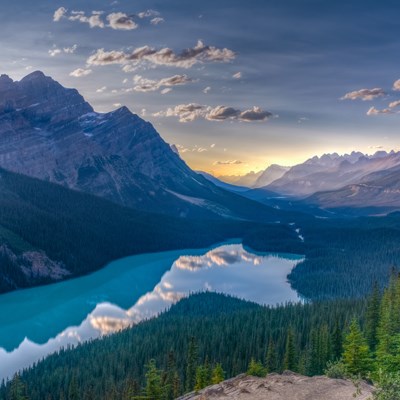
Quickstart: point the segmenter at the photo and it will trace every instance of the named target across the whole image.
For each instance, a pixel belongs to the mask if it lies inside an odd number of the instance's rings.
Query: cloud
[[[179,118],[179,122],[191,122],[200,118],[212,121],[217,121],[236,120],[245,122],[262,121],[268,120],[273,114],[258,107],[254,107],[251,109],[242,111],[231,107],[221,105],[214,107],[192,103],[188,104],[184,104],[178,105],[173,108],[169,108],[165,111],[161,111],[152,115],[156,117],[172,117],[174,116]]]
[[[106,89],[107,91],[107,87],[105,86],[102,87],[97,89],[96,92],[97,93],[103,93]]]
[[[69,75],[77,78],[86,76],[92,73],[92,71],[93,70],[89,69],[78,68],[70,73]]]
[[[84,11],[73,11],[69,12],[65,7],[61,7],[56,10],[53,16],[53,21],[58,22],[64,19],[74,22],[88,23],[91,28],[104,28],[106,27],[117,30],[131,30],[136,29],[140,26],[135,21],[135,19],[151,18],[150,22],[152,25],[156,25],[164,21],[159,12],[152,10],[141,12],[136,15],[128,15],[122,12],[116,12],[108,14],[103,20],[104,11],[93,11],[87,15]],[[107,25],[105,21],[109,22]]]
[[[82,11],[72,11],[70,16],[68,16],[68,20],[71,21],[78,21],[82,23],[87,23],[92,28],[104,28],[105,24],[101,18],[101,15],[104,13],[100,11],[92,11],[92,14],[88,16]]]
[[[211,89],[211,87],[209,86],[203,89],[203,93],[208,94]]]
[[[155,91],[165,87],[165,89],[160,93],[165,94],[172,90],[171,87],[180,85],[184,85],[194,81],[186,75],[176,75],[158,80],[153,80],[144,78],[139,75],[134,75],[133,81],[135,85],[133,88],[134,91],[142,92],[146,92]]]
[[[267,111],[265,111],[258,107],[253,107],[252,109],[243,111],[239,116],[238,119],[239,119],[246,122],[259,121],[263,121],[267,120],[273,116],[273,114]]]
[[[395,81],[393,85],[393,90],[398,91],[400,91],[400,79],[399,79]]]
[[[56,47],[56,45],[54,45],[53,49],[48,50],[48,54],[52,57],[54,57],[62,53],[71,54],[75,53],[75,52],[78,47],[75,43],[74,45],[70,47],[66,47],[62,49]]]
[[[67,11],[67,9],[63,7],[59,7],[54,13],[53,17],[53,21],[57,22],[61,20],[66,15]]]
[[[205,116],[206,119],[220,121],[225,120],[230,118],[234,119],[238,117],[240,115],[241,111],[237,109],[235,109],[231,107],[221,106],[217,106],[209,111]]]
[[[239,160],[227,160],[223,161],[216,161],[212,164],[215,165],[236,165],[243,164],[243,162]]]
[[[150,23],[153,25],[157,25],[161,23],[165,22],[164,18],[158,17],[156,17],[152,19],[151,18]]]
[[[375,108],[376,107],[372,107],[367,111],[367,115],[370,116],[386,114],[393,114],[394,112],[390,109],[384,109],[380,110]]]
[[[400,100],[395,100],[397,101],[394,101],[389,104],[389,108],[394,108],[400,106]]]
[[[240,72],[238,72],[234,74],[233,73],[232,78],[237,79],[243,78],[242,77],[242,73]]]
[[[235,54],[232,50],[225,48],[220,49],[213,46],[205,45],[200,39],[195,46],[184,50],[177,54],[170,48],[165,48],[157,49],[147,46],[140,47],[135,49],[130,53],[115,50],[107,51],[103,49],[99,49],[91,56],[87,60],[87,65],[107,65],[111,64],[130,65],[136,66],[142,62],[145,62],[156,65],[172,66],[185,68],[189,68],[198,63],[211,62],[227,62],[231,61],[235,58]]]
[[[48,50],[48,52],[51,57],[55,57],[55,56],[60,54],[62,53],[61,49],[55,48],[56,49],[52,49]]]
[[[127,14],[120,12],[116,12],[118,13],[112,13],[106,16],[110,28],[117,30],[130,30],[137,29],[139,25],[138,24],[134,22],[133,17],[127,15]]]
[[[344,100],[356,100],[369,101],[374,99],[380,97],[384,96],[386,94],[382,88],[374,88],[372,89],[362,89],[357,91],[353,91],[346,94],[341,98],[339,99]]]

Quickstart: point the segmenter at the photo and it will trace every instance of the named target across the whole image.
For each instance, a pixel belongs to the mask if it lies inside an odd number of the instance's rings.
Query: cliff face
[[[237,377],[209,387],[202,390],[197,393],[192,393],[182,397],[178,400],[208,400],[227,398],[238,400],[349,400],[367,400],[372,394],[373,387],[363,382],[360,384],[361,393],[356,395],[356,389],[354,385],[351,381],[338,379],[331,379],[323,376],[313,377],[307,377],[290,372],[286,372],[281,375],[275,374],[270,374],[265,378],[260,378],[244,375],[240,375]]]

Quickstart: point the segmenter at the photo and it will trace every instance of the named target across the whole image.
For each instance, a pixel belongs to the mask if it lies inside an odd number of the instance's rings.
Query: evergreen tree
[[[276,372],[278,369],[278,363],[277,354],[274,342],[272,338],[270,338],[268,345],[268,347],[266,357],[265,368],[266,366],[266,373]]]
[[[370,351],[367,342],[360,329],[358,322],[354,318],[350,325],[349,332],[345,338],[343,348],[344,348],[343,361],[346,368],[350,375],[357,376],[359,375],[365,377],[370,370],[371,366]]]
[[[339,360],[341,356],[343,349],[343,336],[342,329],[340,325],[338,320],[336,319],[334,330],[333,332],[331,341],[332,345],[332,356],[333,360]]]
[[[294,334],[292,328],[289,328],[287,333],[285,350],[284,363],[284,370],[297,371],[297,367],[296,352],[294,340]]]
[[[191,337],[190,339],[187,358],[186,371],[186,377],[185,388],[187,392],[193,391],[196,381],[196,371],[198,363],[198,347],[197,342],[195,337]]]
[[[368,299],[366,315],[366,338],[371,351],[374,351],[376,347],[378,339],[377,337],[378,331],[380,312],[380,294],[379,289],[377,283],[375,283],[372,293]]]
[[[11,382],[10,399],[11,400],[28,400],[28,396],[27,398],[26,393],[25,387],[19,375],[20,374],[15,374]]]
[[[68,390],[68,400],[80,400],[79,394],[79,390],[78,385],[75,374],[73,374],[71,378]]]
[[[146,366],[146,384],[145,391],[146,395],[149,400],[157,400],[161,399],[161,392],[162,394],[161,385],[161,381],[160,372],[157,368],[156,363],[153,358]]]
[[[217,384],[221,382],[225,379],[225,373],[222,367],[222,365],[221,363],[217,363],[213,369],[212,374],[212,384]]]
[[[247,375],[262,377],[265,377],[266,373],[265,369],[261,362],[259,361],[257,361],[253,358],[252,358],[249,365],[247,372]]]

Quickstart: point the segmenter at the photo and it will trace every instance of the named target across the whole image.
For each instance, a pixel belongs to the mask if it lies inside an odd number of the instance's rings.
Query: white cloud
[[[211,62],[227,62],[231,61],[235,58],[235,54],[232,50],[225,48],[222,49],[206,45],[200,39],[195,46],[184,50],[177,54],[170,48],[165,48],[157,49],[147,46],[140,47],[135,49],[130,53],[115,50],[107,51],[103,49],[98,49],[95,54],[89,57],[87,61],[87,65],[107,65],[111,64],[130,65],[136,66],[142,62],[145,62],[156,65],[173,66],[185,68],[189,68],[198,63]]]
[[[163,94],[167,93],[172,90],[171,87],[180,85],[184,85],[193,81],[186,75],[176,75],[158,80],[153,80],[145,78],[139,75],[136,75],[132,78],[135,85],[133,89],[135,91],[142,92],[146,92],[155,91],[160,89],[165,88],[161,93]]]
[[[67,11],[67,9],[63,7],[59,7],[54,13],[53,17],[53,21],[57,22],[61,20],[66,15]]]
[[[61,49],[55,48],[53,49],[48,50],[49,55],[52,57],[54,57],[62,53]]]
[[[215,165],[236,165],[243,164],[243,162],[239,160],[226,160],[222,161],[216,161],[212,164]]]
[[[395,81],[393,85],[393,90],[398,91],[400,91],[400,79],[399,79]]]
[[[78,78],[86,76],[92,73],[92,71],[91,69],[87,69],[79,68],[73,71],[69,74],[70,76]]]
[[[258,107],[254,107],[250,109],[242,111],[234,108],[220,105],[215,107],[207,106],[194,103],[182,104],[166,110],[155,113],[153,116],[158,117],[178,117],[179,122],[191,122],[200,118],[212,121],[219,121],[234,120],[246,122],[265,121],[272,117],[273,114]]]
[[[152,18],[157,17],[161,14],[159,12],[155,10],[150,9],[143,12],[138,13],[138,17],[142,19],[145,18]]]
[[[113,107],[118,108],[119,108],[123,105],[120,103],[115,103],[114,102]]]
[[[342,100],[355,100],[370,101],[376,98],[384,96],[386,94],[382,88],[374,88],[372,89],[362,89],[355,91],[350,92],[344,95],[341,99]]]
[[[153,25],[157,25],[161,23],[165,22],[164,18],[158,17],[156,17],[152,19],[151,18],[150,23]]]
[[[242,77],[242,73],[240,72],[238,72],[234,74],[233,73],[232,78],[237,79],[243,78]]]
[[[97,93],[103,93],[106,89],[107,91],[107,87],[105,86],[102,87],[97,89],[96,92]]]
[[[162,89],[160,93],[163,94],[163,95],[168,93],[172,91],[172,88],[166,88]]]
[[[82,11],[72,11],[70,15],[68,18],[69,21],[78,21],[82,23],[87,23],[92,28],[104,28],[105,24],[101,18],[102,12],[100,11],[92,11],[92,14],[88,16]]]
[[[389,104],[389,108],[395,108],[399,106],[400,106],[400,100],[395,100],[397,101],[394,101]]]
[[[106,17],[109,23],[109,27],[116,30],[131,30],[136,29],[138,28],[138,24],[134,22],[133,17],[127,15],[127,14],[120,12],[116,12],[118,13],[112,13],[110,14]]]
[[[211,88],[209,85],[208,87],[207,87],[203,89],[203,93],[208,94],[210,92]]]
[[[72,45],[74,46],[68,47],[63,48],[64,53],[69,54],[73,54],[77,50],[78,46],[77,44]]]
[[[380,110],[375,108],[376,107],[372,107],[367,111],[367,115],[369,116],[389,114],[393,114],[394,112],[390,109],[384,109]]]

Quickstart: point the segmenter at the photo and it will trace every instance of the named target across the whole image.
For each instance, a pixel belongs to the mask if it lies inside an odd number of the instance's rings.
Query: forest
[[[310,376],[324,374],[336,378],[366,379],[377,385],[376,399],[397,399],[389,395],[400,389],[400,359],[400,276],[393,270],[389,285],[383,292],[376,285],[370,295],[357,301],[333,300],[310,303],[286,304],[273,308],[256,304],[216,293],[199,293],[182,300],[161,315],[115,334],[80,345],[73,349],[64,349],[17,375],[10,381],[3,383],[0,389],[0,399],[21,400],[58,399],[138,399],[171,400],[184,393],[200,389],[208,385],[242,373],[263,376],[268,373],[289,370]]]

